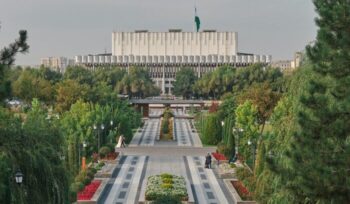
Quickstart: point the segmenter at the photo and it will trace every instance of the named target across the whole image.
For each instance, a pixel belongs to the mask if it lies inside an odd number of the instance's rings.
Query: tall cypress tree
[[[300,131],[296,132],[291,142],[291,148],[287,155],[290,158],[292,170],[284,175],[289,180],[287,187],[294,196],[299,199],[299,203],[350,203],[350,0],[314,0],[314,4],[319,15],[315,22],[319,27],[316,43],[307,47],[307,54],[313,66],[313,70],[319,78],[308,81],[307,93],[302,96],[300,100],[303,106],[298,115],[298,122],[300,127]]]

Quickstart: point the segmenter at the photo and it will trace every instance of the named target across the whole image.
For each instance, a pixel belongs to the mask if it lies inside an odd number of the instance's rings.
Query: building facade
[[[66,57],[47,57],[45,58],[41,58],[40,61],[40,65],[47,67],[55,71],[62,73],[64,73],[67,67],[74,64],[75,63],[74,60],[65,58]]]
[[[94,69],[100,66],[118,66],[124,69],[134,66],[146,69],[152,79],[161,89],[163,94],[171,94],[173,81],[175,80],[176,72],[185,67],[193,69],[197,75],[199,77],[208,72],[214,71],[218,67],[224,65],[229,65],[233,67],[238,67],[247,66],[254,63],[271,63],[271,55],[265,55],[243,54],[238,52],[238,36],[237,32],[218,32],[214,30],[205,30],[202,32],[186,32],[176,29],[172,29],[167,32],[150,32],[146,30],[140,30],[133,32],[112,32],[112,54],[77,56],[75,58],[75,63],[81,65]]]

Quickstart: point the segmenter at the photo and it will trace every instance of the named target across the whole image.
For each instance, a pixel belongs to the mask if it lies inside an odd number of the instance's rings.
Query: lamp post
[[[103,135],[105,127],[104,124],[101,124],[101,133],[103,139]],[[101,138],[100,137],[100,139],[101,139]]]
[[[235,153],[238,157],[239,149],[239,137],[241,136],[240,134],[244,131],[242,130],[244,129],[240,128],[233,127],[233,133],[237,133],[235,134],[236,138],[235,145],[236,145],[235,149]]]
[[[99,151],[100,147],[100,141],[99,134],[99,130],[98,130],[96,125],[94,125],[93,128],[97,133],[97,142],[98,146],[97,153]]]
[[[248,140],[248,146],[251,146],[252,148],[252,169],[254,169],[255,163],[255,143],[250,140]]]
[[[86,152],[87,142],[85,141],[83,141],[82,146],[83,146],[83,150],[82,163],[82,169],[85,170],[86,166]]]
[[[21,185],[23,181],[23,173],[18,169],[15,175],[15,180],[18,185]]]

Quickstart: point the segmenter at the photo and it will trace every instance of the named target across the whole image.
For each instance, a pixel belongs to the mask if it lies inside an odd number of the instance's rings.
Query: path
[[[204,169],[204,156],[209,152],[215,151],[214,147],[203,147],[196,131],[191,128],[190,120],[184,119],[175,119],[175,134],[178,141],[162,142],[158,141],[160,126],[160,120],[158,117],[147,120],[143,128],[138,130],[130,144],[127,148],[119,149],[122,156],[118,165],[99,203],[109,203],[114,204],[118,203],[134,204],[145,201],[145,192],[148,176],[164,173],[169,173],[185,177],[187,184],[187,190],[189,194],[189,201],[201,204],[220,204],[233,203],[233,202],[223,186],[222,180],[216,178],[212,169]],[[153,117],[162,113],[158,110],[150,113]],[[175,116],[183,113],[175,111]]]

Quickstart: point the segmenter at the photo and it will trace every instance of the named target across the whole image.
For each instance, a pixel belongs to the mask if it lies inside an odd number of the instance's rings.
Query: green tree
[[[92,71],[89,70],[83,67],[77,66],[73,66],[75,67],[68,67],[65,72],[64,75],[64,79],[68,79],[77,81],[80,85],[81,84],[93,85],[94,81],[93,75]]]
[[[219,143],[222,139],[222,129],[221,122],[217,115],[218,114],[213,113],[211,114],[210,114],[206,117],[204,126],[204,130],[202,133],[202,142],[205,144],[211,145],[215,145]]]
[[[314,2],[318,16],[316,22],[319,28],[315,45],[307,47],[307,52],[312,64],[313,70],[317,76],[317,80],[311,79],[308,84],[307,91],[300,99],[304,109],[299,110],[298,119],[298,123],[301,129],[294,134],[290,144],[291,148],[288,153],[293,171],[288,171],[288,176],[290,180],[288,187],[290,193],[294,195],[298,198],[298,202],[317,203],[350,203],[350,181],[349,183],[350,173],[349,169],[350,163],[349,157],[350,151],[349,135],[350,129],[350,115],[349,111],[350,97],[350,71],[349,67],[350,61],[350,2],[346,0],[327,1],[329,0],[314,0]]]
[[[281,94],[277,92],[272,91],[269,84],[265,82],[261,84],[254,84],[252,85],[241,93],[238,97],[238,102],[243,103],[248,100],[252,102],[257,108],[258,112],[258,122],[261,126],[260,130],[260,134],[262,134],[264,130],[265,125],[272,113],[274,108],[276,105],[279,99]]]
[[[29,103],[31,102],[33,98],[37,98],[46,103],[48,103],[52,102],[53,98],[53,93],[54,91],[52,86],[50,82],[39,76],[39,74],[37,70],[29,69],[23,70],[19,77],[13,84],[13,95]]]
[[[128,75],[124,75],[124,76],[121,81],[118,82],[116,88],[115,88],[118,93],[123,94],[129,95],[129,97],[136,97],[145,98],[143,97],[158,95],[160,91],[153,83],[149,76],[148,75],[147,71],[141,68],[133,67],[130,70]]]
[[[259,127],[257,121],[257,116],[258,112],[256,106],[253,105],[251,101],[246,101],[245,103],[238,106],[235,112],[236,120],[236,127],[243,129],[243,134],[244,135],[239,138],[239,146],[238,153],[242,155],[246,161],[250,160],[252,161],[252,149],[253,148],[248,145],[248,141],[251,141],[253,145],[256,145],[258,141],[259,132]]]
[[[80,99],[84,100],[88,96],[89,86],[85,84],[82,85],[77,82],[73,80],[64,80],[57,84],[56,93],[57,91],[56,98],[56,107],[55,107],[58,112],[62,112],[70,109],[70,106]]]
[[[176,76],[174,84],[174,94],[176,95],[180,95],[184,98],[186,99],[190,97],[192,94],[192,87],[193,85],[197,79],[197,78],[193,70],[188,68],[182,68],[181,70],[176,73]]]
[[[255,198],[261,203],[272,203],[276,204],[281,203],[299,203],[297,195],[291,194],[287,187],[291,181],[289,177],[283,175],[289,175],[288,171],[294,171],[287,156],[287,153],[290,148],[290,142],[293,138],[294,132],[299,130],[299,127],[297,123],[297,112],[303,108],[299,100],[300,96],[304,94],[306,90],[304,88],[307,84],[310,78],[316,79],[315,75],[312,71],[310,65],[304,65],[294,73],[288,86],[288,91],[280,100],[274,110],[269,121],[272,128],[268,134],[264,134],[262,142],[263,147],[259,146],[259,149],[264,148],[265,153],[258,150],[258,157],[261,157],[262,159],[257,158],[256,164],[257,168],[255,173],[256,181],[256,185]]]
[[[20,37],[15,42],[10,44],[8,47],[4,47],[0,52],[0,101],[2,101],[7,97],[11,95],[11,81],[5,78],[5,73],[14,62],[15,60],[15,56],[19,53],[27,53],[29,49],[29,45],[27,43],[27,31],[23,30],[22,29],[19,33]]]
[[[63,140],[58,133],[57,123],[53,120],[47,120],[47,114],[41,108],[41,104],[35,99],[32,104],[32,108],[27,115],[25,121],[20,120],[4,109],[0,109],[0,168],[2,168],[1,174],[7,177],[0,179],[0,190],[1,188],[0,199],[1,203],[66,203],[68,199],[68,176],[62,161],[59,156],[61,146],[63,145]],[[19,186],[15,183],[13,177],[18,168],[24,175],[22,186]]]

